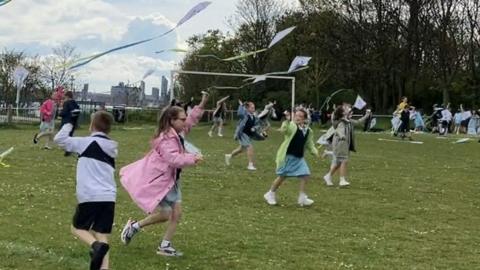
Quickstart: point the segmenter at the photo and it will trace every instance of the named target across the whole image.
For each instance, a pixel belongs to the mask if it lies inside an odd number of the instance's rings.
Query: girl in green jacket
[[[277,203],[275,193],[287,177],[298,177],[300,180],[300,188],[298,200],[298,204],[301,206],[310,206],[314,201],[308,198],[305,192],[306,183],[310,175],[310,170],[304,158],[304,153],[307,148],[312,154],[318,156],[318,152],[313,143],[313,132],[305,123],[307,119],[308,115],[307,111],[302,108],[298,109],[293,115],[294,121],[290,121],[291,117],[289,112],[285,113],[287,119],[282,124],[280,131],[285,134],[285,138],[277,152],[276,161],[277,166],[276,171],[277,176],[268,192],[264,194],[264,198],[269,205],[276,205]]]

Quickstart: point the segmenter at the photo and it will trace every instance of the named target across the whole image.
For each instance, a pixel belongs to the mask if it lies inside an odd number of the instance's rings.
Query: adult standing
[[[50,98],[43,102],[40,108],[40,116],[41,120],[40,129],[40,133],[36,133],[33,138],[33,144],[37,144],[42,137],[47,137],[47,139],[44,148],[48,150],[52,149],[50,144],[53,140],[54,131],[54,127],[56,108],[56,102],[54,101],[55,93],[53,93]]]
[[[64,99],[62,109],[59,115],[60,115],[62,119],[61,122],[61,127],[65,124],[70,123],[74,126],[73,127],[69,134],[70,137],[72,137],[75,130],[77,126],[77,123],[80,112],[80,110],[79,106],[73,97],[73,92],[71,91],[67,91],[64,95]],[[64,155],[68,156],[72,153],[66,151]]]

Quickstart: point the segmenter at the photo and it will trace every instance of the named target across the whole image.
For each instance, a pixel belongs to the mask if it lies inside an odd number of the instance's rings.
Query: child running
[[[217,134],[219,137],[223,137],[223,126],[224,120],[223,118],[226,111],[226,101],[231,96],[227,96],[217,101],[216,108],[213,113],[213,124],[209,132],[208,133],[209,137],[212,137],[215,130],[216,128],[217,130]]]
[[[74,127],[73,123],[65,123],[55,137],[54,141],[67,152],[74,152],[79,154],[76,177],[76,192],[78,203],[73,219],[72,233],[91,248],[90,253],[91,261],[90,266],[90,270],[109,269],[109,260],[108,253],[109,249],[108,240],[113,225],[116,194],[116,185],[114,177],[115,165],[118,144],[108,137],[113,121],[112,115],[101,110],[93,115],[90,126],[91,135],[87,137],[70,137],[70,134]]]
[[[365,115],[358,120],[351,119],[352,113],[351,107],[348,103],[342,106],[337,106],[333,118],[334,120],[333,125],[335,129],[335,133],[333,135],[333,157],[330,169],[328,173],[324,177],[327,186],[333,186],[332,177],[337,170],[340,169],[340,179],[339,186],[343,187],[351,185],[346,179],[349,154],[350,151],[355,152],[354,125],[362,125],[372,112],[367,110]]]
[[[247,169],[251,171],[257,170],[255,166],[254,155],[254,149],[251,140],[254,139],[264,139],[264,137],[260,138],[261,136],[256,130],[258,123],[258,117],[254,116],[255,110],[255,104],[252,102],[247,102],[243,103],[240,99],[239,102],[239,107],[237,112],[239,119],[235,132],[234,139],[238,141],[240,145],[239,147],[235,149],[229,154],[225,154],[225,162],[228,167],[231,163],[231,159],[241,153],[247,151],[248,163]]]
[[[162,111],[159,118],[157,130],[152,141],[152,149],[145,157],[120,169],[121,183],[134,201],[148,216],[139,221],[129,219],[121,232],[121,241],[125,244],[129,244],[133,237],[144,227],[155,224],[169,221],[166,231],[157,249],[156,254],[167,256],[183,256],[182,252],[176,250],[171,243],[181,216],[182,210],[181,205],[182,195],[180,183],[182,168],[198,164],[204,158],[200,155],[186,153],[184,137],[197,122],[201,119],[205,105],[209,96],[205,93],[200,104],[192,109],[191,113],[187,116],[183,108],[176,106],[169,106]]]
[[[280,131],[285,134],[284,140],[277,152],[276,161],[277,166],[276,173],[278,176],[273,182],[269,191],[263,195],[268,205],[277,205],[276,192],[287,177],[296,177],[300,178],[299,196],[297,201],[300,206],[307,206],[311,205],[315,202],[307,197],[305,191],[305,187],[310,175],[310,171],[304,157],[305,148],[307,149],[316,156],[318,156],[318,152],[314,145],[313,138],[313,131],[305,123],[308,114],[305,109],[298,109],[294,114],[294,121],[290,121],[291,117],[289,112],[285,112],[286,119],[282,124]]]

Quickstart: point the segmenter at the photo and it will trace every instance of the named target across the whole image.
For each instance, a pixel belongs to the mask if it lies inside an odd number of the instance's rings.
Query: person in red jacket
[[[45,144],[44,149],[51,150],[50,144],[53,140],[54,133],[54,129],[56,106],[54,99],[55,94],[52,94],[51,98],[50,98],[43,102],[40,108],[40,116],[41,120],[40,129],[40,133],[36,133],[33,138],[33,144],[37,144],[42,137],[48,137]]]

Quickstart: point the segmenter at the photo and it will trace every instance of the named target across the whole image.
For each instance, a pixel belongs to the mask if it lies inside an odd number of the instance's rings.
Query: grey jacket
[[[333,148],[333,153],[335,157],[339,158],[348,159],[350,151],[356,152],[355,146],[354,131],[354,125],[363,125],[369,115],[366,115],[361,118],[357,120],[351,119],[348,120],[343,118],[338,121],[334,123],[335,132],[333,136],[332,144]]]

